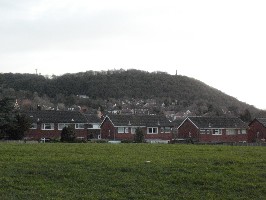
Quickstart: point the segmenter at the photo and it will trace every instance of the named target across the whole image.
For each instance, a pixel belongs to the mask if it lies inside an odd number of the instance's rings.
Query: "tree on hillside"
[[[245,122],[251,122],[252,118],[249,110],[247,109],[245,109],[243,113],[240,115],[240,119]]]

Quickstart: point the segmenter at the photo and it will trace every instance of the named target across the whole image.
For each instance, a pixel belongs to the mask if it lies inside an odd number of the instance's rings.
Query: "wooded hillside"
[[[154,100],[156,103],[156,110],[171,111],[177,112],[189,110],[193,112],[197,115],[202,115],[209,113],[216,115],[228,114],[237,115],[241,114],[247,109],[252,113],[258,113],[259,110],[230,96],[195,79],[184,76],[176,75],[171,75],[161,72],[156,72],[152,73],[136,70],[116,70],[112,71],[103,71],[99,72],[91,71],[73,74],[65,74],[61,76],[53,76],[48,78],[40,75],[28,74],[0,74],[1,97],[12,97],[23,101],[27,100],[31,102],[31,107],[35,108],[35,104],[47,104],[46,107],[61,106],[65,109],[74,105],[97,109],[100,106],[103,110],[107,110],[111,107],[118,106],[122,109],[124,105],[121,101],[128,102],[146,105],[148,100]],[[81,94],[87,98],[79,98]]]

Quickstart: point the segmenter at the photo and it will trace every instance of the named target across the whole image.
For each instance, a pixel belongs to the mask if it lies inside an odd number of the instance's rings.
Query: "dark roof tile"
[[[35,111],[31,111],[25,112],[22,113],[29,117],[32,121],[32,123],[40,122],[43,123],[87,123],[87,119],[86,118],[82,113],[75,111],[63,111],[45,110],[39,110]]]
[[[97,116],[99,115],[93,114],[85,114],[86,117],[88,121],[88,123],[100,123],[103,121]]]
[[[173,126],[172,124],[165,116],[161,115],[108,115],[109,118],[115,126]]]
[[[187,117],[199,128],[247,128],[247,124],[243,122],[240,118],[234,117]]]

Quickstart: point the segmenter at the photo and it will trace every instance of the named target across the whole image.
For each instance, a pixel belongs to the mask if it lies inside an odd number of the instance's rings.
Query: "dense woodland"
[[[155,72],[151,73],[137,70],[113,70],[111,71],[102,71],[100,72],[90,71],[72,74],[65,74],[61,76],[56,76],[46,77],[41,75],[31,74],[14,74],[10,73],[0,74],[0,99],[7,97],[17,100],[20,109],[36,109],[38,104],[43,109],[58,109],[62,110],[73,109],[83,109],[84,112],[96,112],[99,108],[104,112],[116,109],[130,109],[135,108],[148,110],[152,113],[161,113],[172,112],[174,113],[190,111],[195,115],[235,115],[233,116],[250,115],[253,117],[259,116],[265,113],[255,108],[255,107],[239,101],[235,98],[227,95],[220,91],[207,85],[202,82],[195,79],[179,75],[172,75],[162,72]]]

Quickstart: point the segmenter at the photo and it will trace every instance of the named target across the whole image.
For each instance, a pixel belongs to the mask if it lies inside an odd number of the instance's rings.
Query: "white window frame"
[[[121,134],[125,133],[129,133],[129,127],[118,127],[117,129],[117,133]]]
[[[242,129],[241,132],[241,134],[247,134],[247,130],[246,129]]]
[[[136,132],[137,127],[131,127],[131,134],[135,134]]]
[[[235,129],[226,129],[226,135],[236,135],[237,134],[237,130]]]
[[[58,123],[58,130],[63,130],[64,127],[67,127],[71,125],[70,123]],[[60,128],[60,126],[61,126],[61,127]]]
[[[37,129],[37,123],[32,123],[30,129]]]
[[[54,130],[54,123],[42,123],[41,128],[41,130]],[[50,126],[50,128],[47,128],[47,126]]]
[[[85,129],[85,123],[76,123],[75,125],[75,129]]]
[[[129,133],[129,127],[124,127],[124,133]]]
[[[171,127],[164,127],[164,132],[167,133],[171,133]]]
[[[158,134],[158,127],[147,127],[147,134]],[[150,128],[152,130],[150,133]]]
[[[222,135],[222,129],[213,129],[213,131],[212,135]]]
[[[117,132],[118,133],[124,133],[125,129],[124,131],[124,127],[118,127]]]

